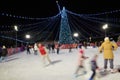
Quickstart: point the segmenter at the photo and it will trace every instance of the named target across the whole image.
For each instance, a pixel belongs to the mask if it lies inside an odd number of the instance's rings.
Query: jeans
[[[107,69],[108,60],[110,64],[110,68],[113,69],[114,65],[113,64],[113,59],[104,59],[104,69]]]

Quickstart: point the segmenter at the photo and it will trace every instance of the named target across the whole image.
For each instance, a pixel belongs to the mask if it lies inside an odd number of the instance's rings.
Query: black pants
[[[59,48],[57,48],[57,54],[59,54]]]
[[[92,70],[93,73],[92,74],[90,80],[93,80],[96,74],[96,70]]]
[[[27,54],[31,54],[30,50],[27,50]]]

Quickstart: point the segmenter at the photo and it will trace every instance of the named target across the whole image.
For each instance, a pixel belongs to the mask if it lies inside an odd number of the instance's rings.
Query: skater
[[[69,47],[69,53],[72,52],[72,48],[70,44]]]
[[[112,73],[120,73],[120,65],[116,65],[116,67],[114,68]]]
[[[55,46],[54,41],[51,46],[52,49],[52,53],[55,53]]]
[[[87,42],[82,43],[84,44],[85,49],[87,49]]]
[[[116,50],[118,47],[116,43],[110,42],[109,37],[105,37],[104,41],[101,45],[99,49],[99,50],[101,54],[103,50],[104,62],[104,71],[108,70],[107,69],[108,60],[110,64],[111,73],[115,71],[113,71],[114,65],[113,60],[114,62],[114,57],[113,50]]]
[[[0,57],[0,61],[1,63],[4,59],[5,61],[8,53],[8,52],[6,47],[4,46],[6,45],[3,45],[2,50],[1,59]]]
[[[47,47],[49,51],[48,51],[50,54],[51,50],[51,45],[52,44],[48,43]]]
[[[82,49],[82,45],[79,50],[79,54],[77,55],[79,55],[78,60],[78,65],[76,69],[74,74],[76,78],[78,75],[78,73],[80,69],[84,69],[83,74],[87,73],[86,72],[84,68],[84,60],[88,58],[88,56],[87,58],[84,54],[84,50]]]
[[[89,80],[95,80],[96,72],[96,70],[100,69],[99,68],[97,64],[97,60],[98,56],[96,53],[93,57],[93,58],[90,63],[91,63],[91,66],[92,74]]]
[[[60,44],[58,44],[56,50],[57,48],[57,54],[59,54],[60,46]]]
[[[34,46],[34,55],[37,55],[38,47],[37,48],[37,43],[35,43]]]
[[[120,65],[117,65],[116,68],[115,68],[113,73],[119,72],[120,74]]]
[[[31,54],[30,49],[30,45],[28,45],[26,46],[27,50],[27,54]]]
[[[42,56],[43,65],[45,66],[45,59],[47,59],[50,65],[51,63],[51,61],[49,57],[48,52],[46,48],[43,44],[39,43],[38,47],[39,46],[40,55]]]

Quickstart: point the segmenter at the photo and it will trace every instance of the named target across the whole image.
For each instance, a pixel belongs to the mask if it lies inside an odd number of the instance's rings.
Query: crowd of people
[[[110,64],[110,71],[111,73],[120,72],[120,67],[116,68],[114,68],[114,55],[113,51],[116,50],[117,50],[118,46],[115,42],[111,41],[110,41],[109,37],[105,37],[104,41],[98,46],[99,50],[98,51],[99,53],[103,53],[104,62],[104,66],[103,71],[105,72],[109,70],[107,70],[108,66],[108,60]],[[51,65],[52,62],[49,56],[49,53],[55,53],[55,45],[51,45],[49,43],[46,47],[44,44],[40,43],[39,43],[36,45],[36,42],[34,45],[34,50],[36,55],[37,51],[39,51],[41,56],[42,56],[42,60],[44,65],[45,65],[45,60],[46,58]],[[83,45],[78,45],[79,50],[78,59],[78,64],[76,69],[74,73],[75,77],[77,77],[80,70],[83,69],[83,72],[82,73],[84,74],[88,72],[85,70],[84,64],[84,60],[88,59],[90,57],[85,56],[85,54],[84,49],[86,49],[87,49],[87,45],[86,47],[85,45],[83,50],[82,46],[83,48]],[[90,78],[89,76],[89,80],[95,80],[95,78],[98,70],[99,72],[101,71],[101,67],[97,65],[97,61],[98,57],[99,54],[94,54],[93,58],[90,60],[90,67],[92,72]],[[60,45],[57,45],[56,49],[56,53],[59,54]],[[72,49],[70,46],[69,52],[71,52],[71,48]],[[37,48],[39,49],[35,49],[35,46],[37,46]]]
[[[103,70],[100,65],[99,67],[97,62],[98,56],[100,54],[93,53],[94,55],[92,59],[90,61],[90,66],[89,66],[92,72],[91,75],[88,80],[95,80],[96,76],[96,73],[99,72],[100,74],[101,70],[105,73],[108,71],[110,71],[112,73],[120,72],[120,67],[119,65],[116,69],[114,66],[114,55],[113,51],[116,50],[117,50],[118,46],[115,42],[111,41],[110,41],[109,37],[105,37],[104,41],[98,48],[99,50],[98,51],[99,53],[103,53],[104,65]],[[80,45],[78,56],[79,56],[78,59],[79,57],[78,61],[79,65],[78,63],[77,68],[75,71],[74,76],[77,77],[78,76],[78,72],[80,68],[84,68],[84,59],[85,61],[88,57],[85,56],[84,48],[83,50]],[[110,65],[110,70],[108,70],[108,60]],[[84,69],[84,71],[83,74],[85,71]]]

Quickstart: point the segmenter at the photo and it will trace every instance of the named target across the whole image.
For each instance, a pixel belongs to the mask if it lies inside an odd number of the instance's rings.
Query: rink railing
[[[84,45],[86,44],[63,44],[59,47],[62,49],[63,49],[76,48],[80,46],[80,45],[85,46],[89,46],[95,48],[95,47],[99,47],[101,45],[97,45],[94,43],[90,43],[88,44]],[[120,42],[117,42],[117,45],[120,46]],[[55,47],[56,49],[58,45],[55,45]]]
[[[7,55],[9,56],[13,54],[15,54],[21,52],[25,50],[26,49],[22,47],[18,47],[16,48],[7,48],[8,54]]]
[[[8,56],[11,55],[21,52],[25,50],[25,47],[19,47],[15,48],[7,48],[8,54]],[[59,47],[63,49],[75,48],[79,46],[79,44],[63,44]],[[92,46],[93,48],[97,46],[93,43],[89,43],[91,44],[86,46]],[[117,42],[117,45],[120,46],[120,42]],[[55,45],[55,47],[56,49],[58,45]]]

